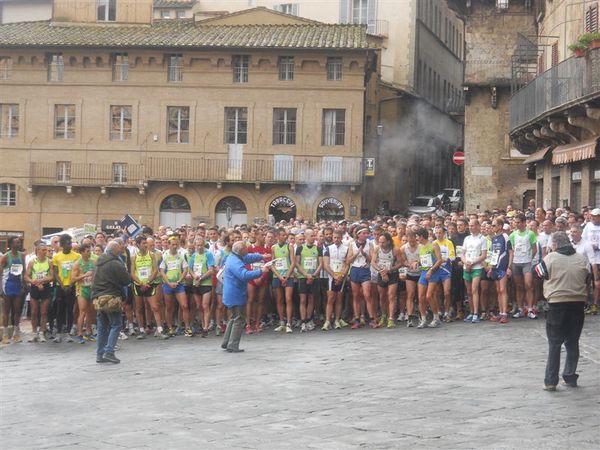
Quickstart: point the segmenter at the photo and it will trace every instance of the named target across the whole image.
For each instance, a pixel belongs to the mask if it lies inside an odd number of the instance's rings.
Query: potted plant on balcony
[[[578,42],[592,49],[600,48],[600,34],[599,32],[595,32],[593,33],[586,33],[580,36],[578,40]]]
[[[568,46],[569,50],[570,50],[574,53],[577,58],[584,57],[586,53],[587,47],[586,45],[579,42],[576,42]]]

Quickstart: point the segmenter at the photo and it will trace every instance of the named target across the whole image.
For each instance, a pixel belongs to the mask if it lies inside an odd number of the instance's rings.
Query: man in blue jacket
[[[227,258],[224,269],[223,282],[223,304],[231,311],[231,318],[228,322],[221,347],[231,353],[243,352],[244,350],[239,348],[239,344],[243,330],[246,324],[245,319],[245,312],[247,300],[247,283],[252,280],[258,278],[263,274],[270,270],[270,266],[263,266],[254,270],[246,270],[245,265],[261,262],[271,256],[253,253],[249,255],[246,245],[243,241],[237,241],[232,248],[232,254]]]

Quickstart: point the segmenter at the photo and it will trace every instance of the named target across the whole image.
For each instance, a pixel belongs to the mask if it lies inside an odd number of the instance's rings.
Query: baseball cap
[[[600,215],[600,208],[594,208],[591,212],[590,214],[594,216],[596,216]]]

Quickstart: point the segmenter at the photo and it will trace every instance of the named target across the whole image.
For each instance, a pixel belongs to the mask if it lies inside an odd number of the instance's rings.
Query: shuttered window
[[[558,65],[559,59],[558,46],[558,42],[554,42],[552,45],[551,50],[552,50],[551,57],[551,66],[553,67],[557,65]]]
[[[592,33],[598,32],[598,4],[590,6],[586,12],[585,19],[585,31]]]

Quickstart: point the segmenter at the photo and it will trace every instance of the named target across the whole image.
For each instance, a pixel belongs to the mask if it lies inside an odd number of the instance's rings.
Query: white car
[[[408,210],[407,210],[409,214],[418,214],[418,215],[435,213],[436,209],[436,200],[438,200],[438,196],[417,196],[409,205]]]

